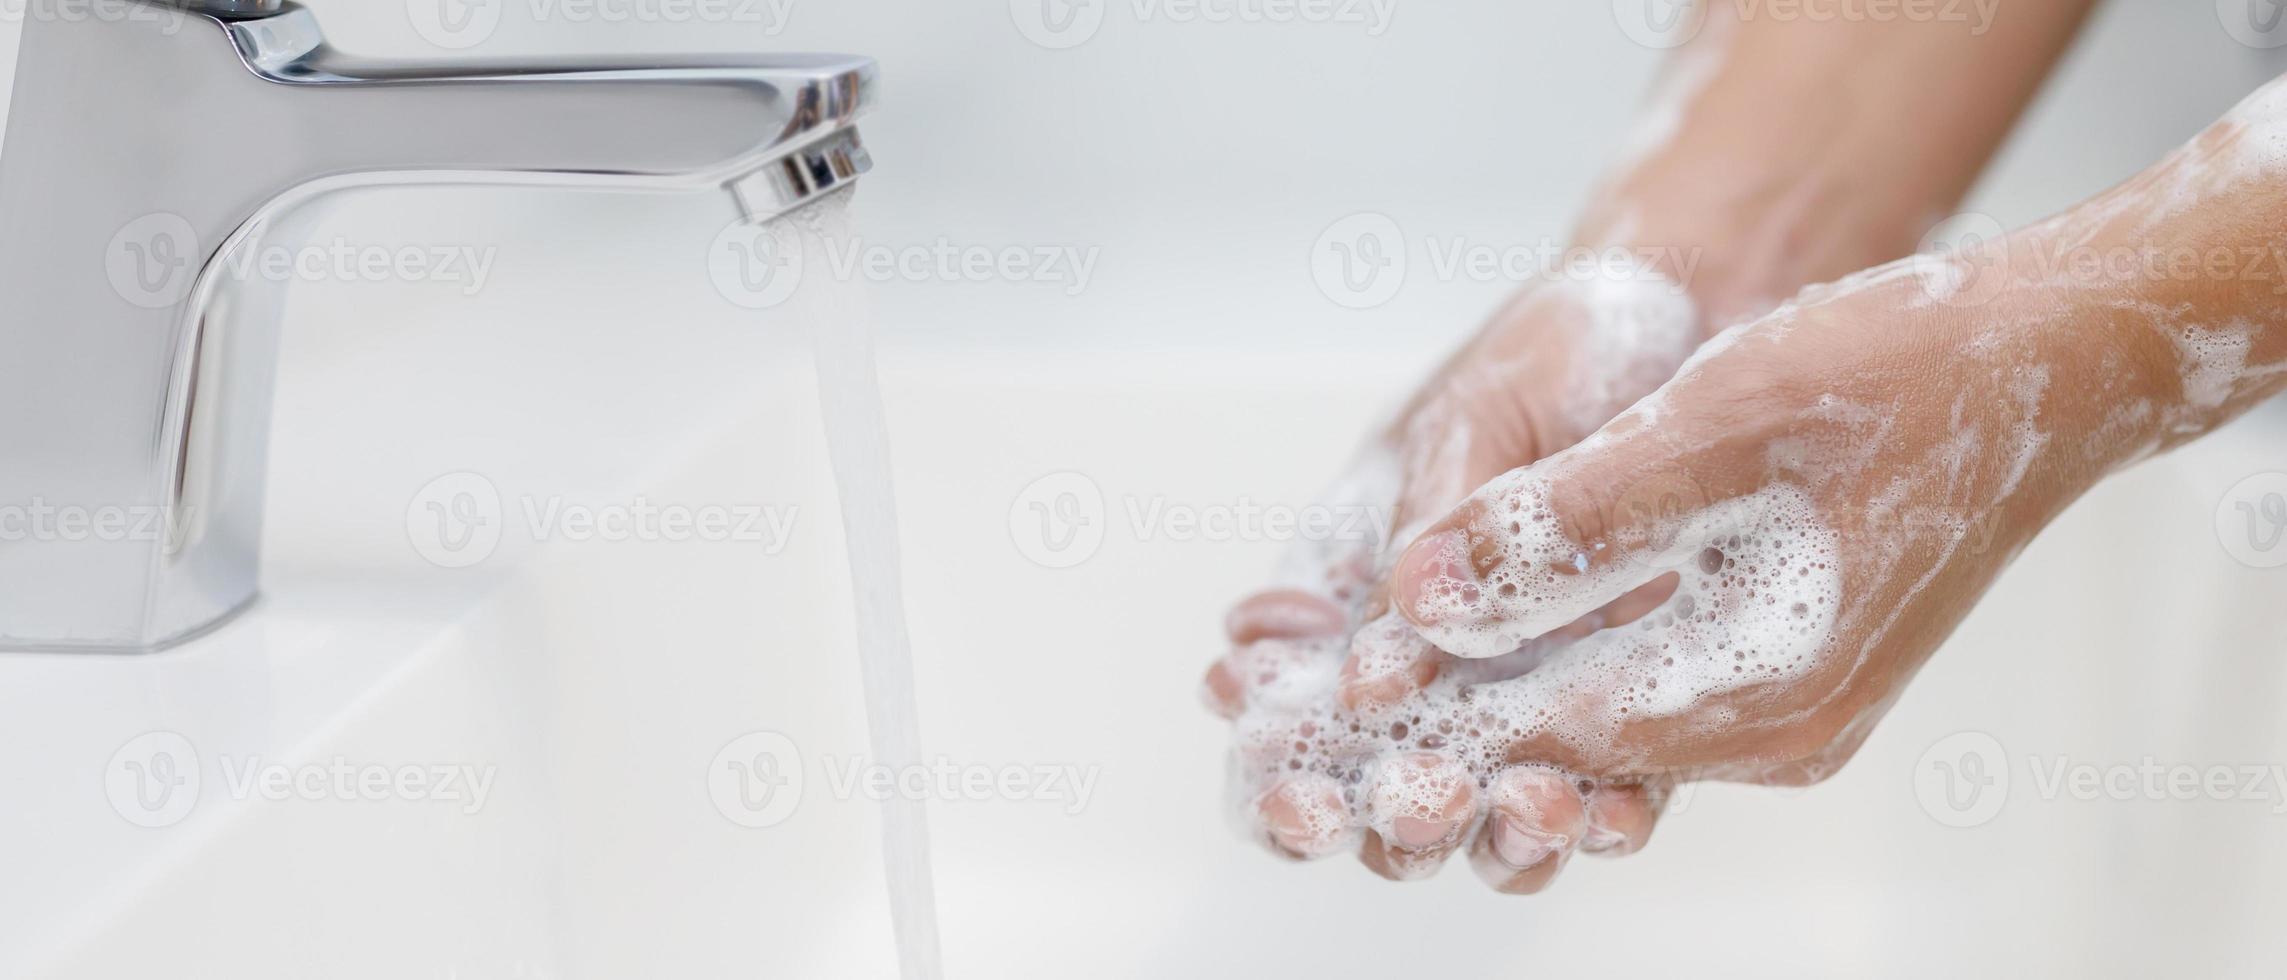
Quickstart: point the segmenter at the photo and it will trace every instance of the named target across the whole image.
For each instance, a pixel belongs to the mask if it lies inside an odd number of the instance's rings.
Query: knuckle
[[[1558,483],[1550,492],[1549,503],[1558,532],[1568,541],[1580,545],[1590,545],[1607,540],[1617,523],[1618,510],[1617,503],[1606,488],[1590,480],[1566,480]]]

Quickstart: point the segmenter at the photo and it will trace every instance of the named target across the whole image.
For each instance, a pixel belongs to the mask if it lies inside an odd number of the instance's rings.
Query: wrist
[[[2260,90],[2163,162],[2074,210],[2028,230],[2030,237],[2053,242],[2045,251],[2049,280],[2070,284],[2079,303],[2143,367],[2134,394],[2154,404],[2153,450],[2169,449],[2212,430],[2287,387],[2287,232],[2287,173],[2276,148],[2287,127],[2287,80]]]
[[[2089,215],[2113,215],[2116,203],[2101,198],[2082,209],[1960,252],[1915,258],[1909,264],[1959,363],[1972,371],[2002,371],[2042,389],[2035,424],[2045,444],[2036,466],[2067,502],[2111,473],[2203,434],[2252,403],[2250,356],[2261,344],[2262,330],[2243,316],[2243,302],[2223,299],[2215,288],[2225,257],[2242,249],[2180,241],[2142,229],[2131,235],[2090,234]]]
[[[1593,247],[1618,247],[1667,259],[1657,271],[1679,284],[1703,311],[1707,336],[1773,309],[1808,285],[1834,280],[1910,253],[1927,223],[1944,205],[1936,202],[1905,203],[1882,189],[1862,186],[1868,169],[1823,165],[1819,160],[1730,155],[1681,143],[1638,162],[1600,188],[1574,234],[1576,242]]]

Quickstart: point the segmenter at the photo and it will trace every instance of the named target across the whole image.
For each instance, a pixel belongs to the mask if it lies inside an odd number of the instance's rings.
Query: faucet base
[[[143,644],[127,644],[108,642],[77,644],[66,641],[31,641],[0,638],[0,654],[58,654],[112,656],[131,656],[164,653],[213,634],[228,626],[259,604],[260,596],[256,594],[210,618],[178,633]]]

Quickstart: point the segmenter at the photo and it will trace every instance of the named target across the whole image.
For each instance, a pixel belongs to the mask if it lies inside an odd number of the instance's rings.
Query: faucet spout
[[[332,49],[311,12],[287,0],[135,0],[169,16],[27,20],[0,169],[0,402],[0,508],[98,528],[87,533],[0,533],[0,648],[144,650],[166,645],[215,625],[255,596],[275,358],[284,310],[279,288],[222,275],[233,254],[298,235],[303,204],[341,189],[395,184],[517,184],[672,190],[727,189],[750,219],[769,219],[849,183],[871,167],[854,122],[875,102],[875,64],[861,57],[818,55],[499,64],[370,61]]]
[[[745,178],[765,174],[764,186],[777,186],[777,176],[799,169],[802,178],[786,185],[792,198],[741,198],[757,220],[773,217],[863,173],[870,165],[852,125],[873,102],[876,72],[871,60],[852,56],[805,54],[733,58],[652,57],[637,61],[592,60],[575,66],[552,63],[379,62],[345,55],[326,45],[315,20],[305,10],[293,9],[260,19],[220,21],[253,76],[307,91],[307,97],[279,101],[279,116],[254,122],[294,132],[308,157],[295,163],[312,178],[388,173],[392,182],[461,179],[533,182],[536,177],[581,182],[604,176],[628,186],[719,184],[739,192]]]

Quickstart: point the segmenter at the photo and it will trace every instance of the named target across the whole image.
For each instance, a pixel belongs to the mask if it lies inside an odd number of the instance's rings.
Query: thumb
[[[1714,501],[1696,463],[1636,428],[1624,436],[1603,435],[1550,458],[1495,478],[1426,530],[1395,563],[1390,582],[1390,601],[1426,639],[1452,654],[1474,658],[1495,657],[1580,620],[1699,555],[1715,528],[1695,519]]]

